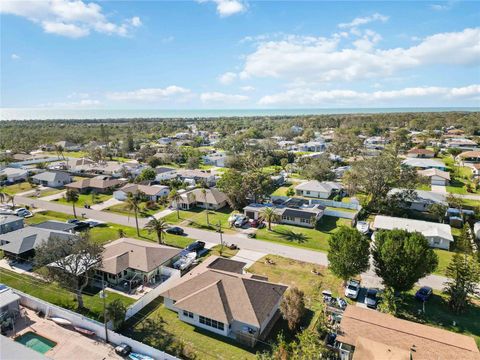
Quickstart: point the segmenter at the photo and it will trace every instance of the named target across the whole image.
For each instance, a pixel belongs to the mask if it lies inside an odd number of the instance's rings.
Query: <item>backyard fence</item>
[[[355,219],[358,213],[359,212],[348,212],[337,210],[332,210],[327,208],[324,212],[324,215],[329,216],[342,218],[351,219],[349,220]]]
[[[140,299],[130,306],[128,308],[126,312],[125,320],[127,320],[133,316],[158,297],[168,287],[170,282],[181,277],[181,272],[178,270],[163,266],[161,268],[162,275],[168,275],[169,277],[168,279],[144,295]]]
[[[51,317],[60,317],[70,321],[75,326],[87,329],[95,332],[96,336],[105,341],[105,329],[103,324],[74,312],[49,303],[15,289],[12,289],[14,293],[20,296],[20,303],[21,305],[36,311],[41,311]],[[171,355],[130,338],[117,333],[109,329],[108,332],[108,338],[110,343],[116,345],[123,343],[128,344],[134,352],[136,352],[147,355],[157,360],[179,360],[179,359]]]

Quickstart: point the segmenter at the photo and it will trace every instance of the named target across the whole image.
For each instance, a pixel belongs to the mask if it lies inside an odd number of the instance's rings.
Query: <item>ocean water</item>
[[[28,108],[0,108],[0,120],[34,120],[57,119],[114,119],[153,118],[192,118],[225,117],[264,116],[281,116],[310,115],[333,114],[347,114],[360,113],[364,114],[375,113],[418,112],[478,111],[480,111],[480,107],[443,107],[421,108],[406,108],[341,108],[269,109],[174,109],[170,110],[164,109],[70,109]]]

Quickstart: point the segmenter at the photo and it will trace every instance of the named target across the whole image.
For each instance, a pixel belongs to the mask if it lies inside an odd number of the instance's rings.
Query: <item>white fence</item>
[[[357,213],[358,212],[347,212],[336,210],[332,210],[327,208],[324,212],[324,215],[329,216],[343,218],[349,219],[353,219],[356,217]]]
[[[170,282],[181,277],[181,271],[167,267],[162,266],[161,271],[162,275],[168,275],[169,277],[166,281],[162,283],[147,293],[132,305],[128,307],[125,318],[126,321],[133,316],[158,297],[168,286]]]
[[[98,337],[105,340],[105,329],[103,324],[71,311],[49,303],[22,292],[15,289],[11,289],[20,296],[20,304],[33,310],[41,311],[50,316],[60,317],[71,321],[73,325],[87,329],[95,332]],[[159,350],[110,330],[108,330],[108,337],[111,344],[117,345],[121,343],[125,343],[131,346],[132,351],[147,355],[157,360],[178,360],[178,358]]]
[[[327,207],[346,208],[344,209],[360,210],[363,208],[360,204],[353,202],[348,203],[331,200],[323,199],[318,199],[312,198],[310,199],[304,198],[302,199],[308,200],[309,204],[317,204],[322,205]],[[271,201],[280,200],[285,201],[289,199],[291,197],[283,196],[271,196]]]

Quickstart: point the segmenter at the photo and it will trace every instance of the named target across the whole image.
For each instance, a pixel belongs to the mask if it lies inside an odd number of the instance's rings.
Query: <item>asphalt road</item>
[[[328,266],[327,254],[321,252],[290,246],[282,245],[274,242],[259,240],[248,238],[246,234],[222,234],[224,244],[235,244],[241,249],[250,250],[289,258],[300,261],[326,266]],[[78,217],[82,217],[82,213],[87,218],[133,227],[135,226],[135,220],[133,216],[129,217],[123,215],[78,207],[76,211]],[[20,196],[15,196],[15,200],[16,204],[28,205],[34,207],[73,215],[73,210],[72,206],[36,199]],[[182,226],[189,238],[220,244],[220,234],[210,231]],[[436,275],[430,275],[418,281],[420,286],[427,285],[437,290],[443,289],[443,284],[447,278]],[[381,287],[381,279],[371,270],[362,275],[362,286],[369,287]],[[138,218],[139,226],[143,228],[149,220],[145,218]]]

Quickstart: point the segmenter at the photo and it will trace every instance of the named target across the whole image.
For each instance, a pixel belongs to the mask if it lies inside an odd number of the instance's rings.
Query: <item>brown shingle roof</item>
[[[113,274],[117,274],[125,269],[129,268],[145,272],[149,272],[163,264],[180,253],[181,250],[167,246],[129,238],[121,238],[105,245],[102,262],[102,271]]]
[[[428,169],[418,171],[418,174],[422,176],[428,177],[437,176],[447,180],[450,180],[450,173],[438,169],[432,168]]]
[[[134,193],[141,192],[149,196],[154,196],[156,195],[163,190],[169,187],[166,186],[156,185],[149,186],[151,185],[130,184],[126,184],[126,185],[119,189],[126,193]]]
[[[92,178],[90,179],[83,179],[66,185],[67,188],[78,189],[85,189],[89,188],[98,189],[106,189],[116,187],[124,183],[125,181],[117,179]]]
[[[195,313],[225,323],[236,320],[259,328],[267,318],[272,314],[287,288],[287,286],[251,278],[251,274],[244,275],[208,268],[209,265],[219,257],[212,256],[188,274],[184,276],[172,287],[160,295],[176,301],[175,307]]]
[[[476,151],[467,151],[463,152],[457,156],[460,158],[480,158],[480,151],[478,150],[474,150]]]
[[[355,345],[355,349],[352,360],[411,360],[410,355],[410,351],[391,346],[368,339],[363,337],[359,337]]]
[[[412,148],[414,149],[409,150],[408,153],[411,154],[417,154],[434,155],[435,153],[436,152],[426,149]]]
[[[465,360],[480,360],[480,353],[473,338],[441,329],[401,319],[376,311],[360,308],[356,306],[348,306],[343,315],[337,340],[346,344],[355,345],[361,336],[377,342],[409,351],[414,347],[413,359],[440,360],[460,359]]]

